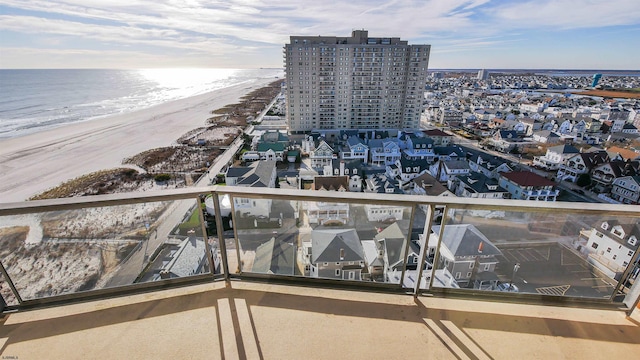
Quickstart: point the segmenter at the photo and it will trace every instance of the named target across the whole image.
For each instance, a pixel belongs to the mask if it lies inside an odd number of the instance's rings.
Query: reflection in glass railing
[[[409,206],[386,206],[349,203],[257,199],[235,197],[233,202],[235,213],[234,219],[242,268],[242,272],[309,277],[342,280],[399,283],[405,262],[405,253],[409,253],[408,267],[416,268],[418,252],[414,243],[407,240],[411,213]]]
[[[2,298],[0,301],[4,301],[5,306],[6,305],[18,305],[19,303],[12,290],[9,284],[5,279],[5,278],[1,273],[0,275],[0,295]]]
[[[0,257],[19,294],[25,300],[125,285],[168,278],[187,276],[209,271],[209,260],[206,255],[199,212],[194,199],[169,202],[151,202],[129,205],[97,207],[0,217]]]
[[[591,215],[562,213],[470,210],[455,209],[449,211],[442,235],[435,268],[443,273],[438,277],[456,280],[445,284],[440,281],[433,281],[433,287],[458,287],[467,289],[575,297],[608,299],[613,296],[616,286],[630,263],[637,248],[640,235],[640,223],[637,218],[609,217],[605,214]],[[432,228],[429,244],[436,244],[442,227],[437,225]]]

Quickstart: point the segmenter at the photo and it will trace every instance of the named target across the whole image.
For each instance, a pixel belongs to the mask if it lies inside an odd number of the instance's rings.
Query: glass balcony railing
[[[407,293],[450,296],[470,294],[508,300],[583,303],[632,307],[637,302],[638,250],[640,243],[640,209],[632,206],[415,196],[383,194],[265,189],[220,186],[207,188],[174,190],[160,193],[126,194],[38,201],[0,205],[0,290],[7,307],[17,309],[90,297],[96,297],[217,279],[269,279],[330,286],[339,284],[356,288],[380,288]]]

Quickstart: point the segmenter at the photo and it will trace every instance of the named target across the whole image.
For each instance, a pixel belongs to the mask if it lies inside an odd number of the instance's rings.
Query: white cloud
[[[398,36],[411,42],[433,44],[434,53],[457,52],[494,47],[504,43],[523,39],[539,29],[548,30],[601,27],[619,25],[640,24],[640,7],[637,0],[612,0],[606,1],[580,0],[522,0],[518,1],[466,0],[333,0],[314,1],[282,0],[268,2],[260,0],[61,0],[3,0],[3,6],[22,10],[32,16],[0,15],[0,29],[27,35],[32,38],[32,44],[46,43],[72,47],[74,40],[96,40],[96,47],[108,43],[108,49],[131,47],[154,47],[144,52],[159,54],[161,49],[171,53],[181,52],[221,59],[238,54],[246,56],[269,54],[268,63],[280,62],[278,51],[291,35],[325,35],[348,36],[353,29],[368,29],[371,36]]]
[[[604,1],[582,0],[540,0],[536,1],[528,1],[517,3],[507,3],[492,10],[492,15],[506,27],[532,27],[555,26],[563,29],[588,28],[638,24],[640,20],[640,6],[637,0],[612,0]]]

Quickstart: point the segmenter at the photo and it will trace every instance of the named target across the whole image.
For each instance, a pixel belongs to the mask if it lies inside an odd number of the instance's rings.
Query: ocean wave
[[[258,78],[281,76],[283,72],[279,69],[252,69],[248,70],[226,69],[156,69],[152,70],[0,70],[1,78],[12,86],[2,88],[4,101],[0,101],[0,138],[14,137],[45,130],[62,125],[145,109],[162,103],[198,95]]]

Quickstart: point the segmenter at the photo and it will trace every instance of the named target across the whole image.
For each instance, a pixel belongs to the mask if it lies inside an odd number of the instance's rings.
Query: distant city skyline
[[[196,67],[249,68],[283,66],[282,48],[291,35],[302,36],[326,35],[347,36],[355,29],[367,29],[371,36],[398,36],[415,44],[430,44],[432,48],[429,69],[588,69],[639,70],[640,46],[640,4],[635,0],[592,1],[588,0],[543,0],[539,1],[475,0],[386,1],[368,0],[305,2],[289,0],[266,2],[259,0],[193,1],[175,2],[140,0],[3,0],[0,6],[0,68],[151,68]]]

